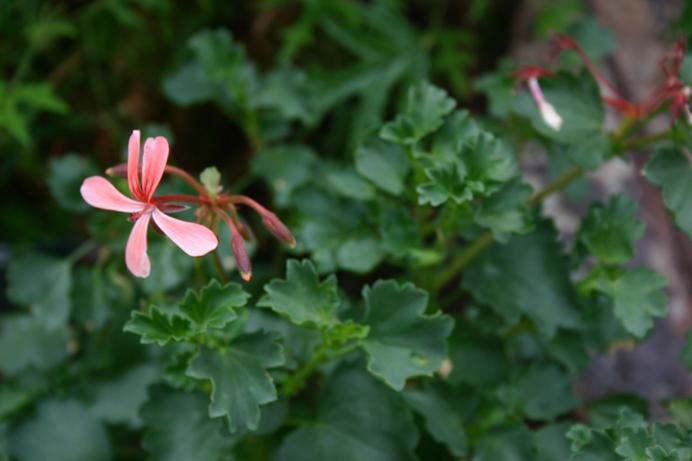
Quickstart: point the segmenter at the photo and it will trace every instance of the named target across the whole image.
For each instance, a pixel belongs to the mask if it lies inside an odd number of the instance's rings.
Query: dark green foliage
[[[572,53],[552,61],[557,72],[538,77],[545,97],[563,119],[559,130],[546,124],[512,63],[497,56],[514,7],[481,0],[447,2],[306,0],[169,2],[162,0],[102,0],[65,5],[52,2],[0,2],[0,154],[1,222],[0,263],[7,284],[0,317],[0,461],[263,460],[675,461],[692,460],[692,402],[682,395],[662,401],[671,422],[648,423],[642,413],[652,403],[639,396],[609,396],[594,402],[584,398],[580,377],[593,358],[644,338],[666,311],[665,280],[647,266],[643,218],[650,211],[623,192],[598,199],[584,187],[581,195],[568,194],[581,214],[577,232],[560,230],[540,203],[611,157],[658,148],[642,169],[680,229],[692,236],[692,179],[687,141],[691,132],[683,118],[662,135],[639,138],[639,117],[608,131],[599,87]],[[148,234],[151,276],[137,280],[127,271],[123,255],[132,224],[127,214],[93,210],[80,196],[81,181],[125,160],[130,130],[167,137],[171,146],[169,161],[200,180],[201,195],[175,175],[165,174],[154,200],[189,204],[192,209],[170,209],[176,218],[208,225],[221,240],[217,254],[193,259],[152,229]],[[574,0],[540,6],[533,26],[538,37],[553,29],[568,33],[596,61],[615,47],[613,37]],[[210,203],[237,218],[253,269],[250,283],[240,282],[229,242],[232,236]],[[547,152],[548,183],[540,188],[526,168],[525,145]],[[265,209],[235,194],[247,195],[274,213],[296,238],[295,249],[275,243]],[[692,368],[692,341],[688,338],[679,358]],[[116,167],[112,183],[126,194],[128,185]],[[683,61],[681,81],[690,83],[690,56]],[[497,61],[500,69],[477,78]],[[487,96],[487,109],[474,90]]]

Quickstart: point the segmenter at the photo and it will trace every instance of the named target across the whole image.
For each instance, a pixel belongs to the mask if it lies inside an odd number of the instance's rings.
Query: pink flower
[[[164,137],[149,138],[145,141],[140,180],[140,131],[134,130],[129,140],[127,172],[129,188],[132,199],[119,192],[106,178],[94,176],[85,179],[80,189],[81,194],[85,201],[94,207],[109,210],[130,213],[134,224],[127,243],[125,258],[128,269],[137,277],[147,277],[150,272],[150,261],[147,254],[147,230],[152,219],[157,227],[189,256],[201,256],[215,249],[219,242],[213,232],[205,226],[172,218],[161,210],[162,205],[157,203],[153,195],[162,178],[168,160],[169,148],[168,141]]]

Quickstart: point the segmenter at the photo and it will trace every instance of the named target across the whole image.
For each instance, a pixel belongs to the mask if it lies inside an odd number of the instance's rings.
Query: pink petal
[[[141,200],[144,201],[144,197],[140,183],[139,176],[140,137],[140,131],[134,129],[129,139],[128,148],[128,161],[127,165],[128,185],[132,196]]]
[[[166,138],[160,136],[155,138],[148,138],[144,147],[144,152],[142,174],[142,190],[148,201],[151,198],[163,175],[167,163],[169,152],[169,146]]]
[[[84,200],[89,204],[94,207],[108,210],[124,212],[138,212],[144,209],[145,204],[131,199],[127,197],[117,190],[109,181],[102,177],[96,176],[92,176],[84,180],[80,189],[80,192]]]
[[[211,230],[204,226],[199,224],[179,220],[168,216],[156,208],[153,213],[153,218],[155,222],[164,233],[167,236],[186,253],[191,256],[201,256],[213,250],[217,247],[218,243],[217,237]]]
[[[126,248],[126,264],[131,273],[135,276],[145,278],[149,276],[150,270],[150,261],[147,254],[147,232],[149,223],[151,216],[151,212],[142,214],[135,222],[129,237]]]

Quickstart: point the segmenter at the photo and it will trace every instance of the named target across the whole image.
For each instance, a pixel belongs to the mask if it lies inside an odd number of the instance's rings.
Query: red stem
[[[152,200],[155,202],[187,202],[196,204],[201,205],[212,205],[212,201],[207,198],[184,194],[173,194],[169,195],[165,195],[153,197]]]
[[[166,165],[165,171],[168,173],[179,177],[192,186],[201,196],[210,200],[209,194],[202,184],[198,182],[195,178],[185,171],[177,167]]]
[[[219,198],[218,203],[222,205],[227,204],[243,204],[249,206],[254,209],[261,214],[266,214],[270,212],[267,209],[254,200],[249,197],[242,195],[234,195],[230,196],[223,196]]]

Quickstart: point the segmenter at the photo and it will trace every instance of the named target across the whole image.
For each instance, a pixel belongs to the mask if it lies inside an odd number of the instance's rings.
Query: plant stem
[[[205,198],[210,199],[208,192],[201,183],[200,183],[191,175],[185,171],[177,167],[167,165],[164,170],[168,173],[179,177],[192,186],[201,196]]]
[[[492,243],[492,234],[489,232],[485,232],[472,242],[452,260],[450,264],[438,275],[434,282],[434,287],[438,290],[448,283],[452,279],[456,276],[479,254]],[[575,166],[569,170],[542,189],[537,192],[527,200],[527,205],[533,205],[539,203],[548,196],[558,191],[563,189],[584,172],[583,168],[579,166]]]
[[[584,172],[583,167],[578,166],[574,166],[545,187],[537,192],[527,200],[527,204],[532,205],[540,202],[548,196],[558,191],[563,189]]]
[[[74,250],[68,255],[67,260],[72,264],[73,264],[88,254],[92,251],[97,248],[97,244],[91,240],[87,240],[81,244]]]
[[[225,273],[221,259],[218,252],[218,247],[211,252],[212,259],[215,267],[219,275],[220,281],[224,284],[228,282],[228,279]]]
[[[665,131],[653,134],[641,136],[627,140],[622,143],[622,150],[630,149],[634,149],[635,150],[647,147],[651,144],[668,138],[670,137],[670,131]]]
[[[327,351],[329,347],[326,342],[318,347],[313,355],[308,362],[307,362],[286,380],[283,384],[281,393],[287,398],[290,398],[300,391],[304,386],[307,379],[319,365],[325,361],[327,357]]]
[[[187,202],[202,205],[212,205],[212,203],[209,199],[202,197],[195,196],[186,194],[170,194],[168,195],[157,196],[152,198],[155,202],[168,202],[172,201],[183,202]]]
[[[289,398],[295,395],[304,388],[306,381],[318,366],[322,364],[343,356],[355,350],[360,344],[357,340],[347,346],[342,348],[337,351],[330,354],[331,346],[329,342],[323,342],[315,351],[315,352],[308,362],[307,362],[286,380],[283,384],[281,393],[284,397]]]

